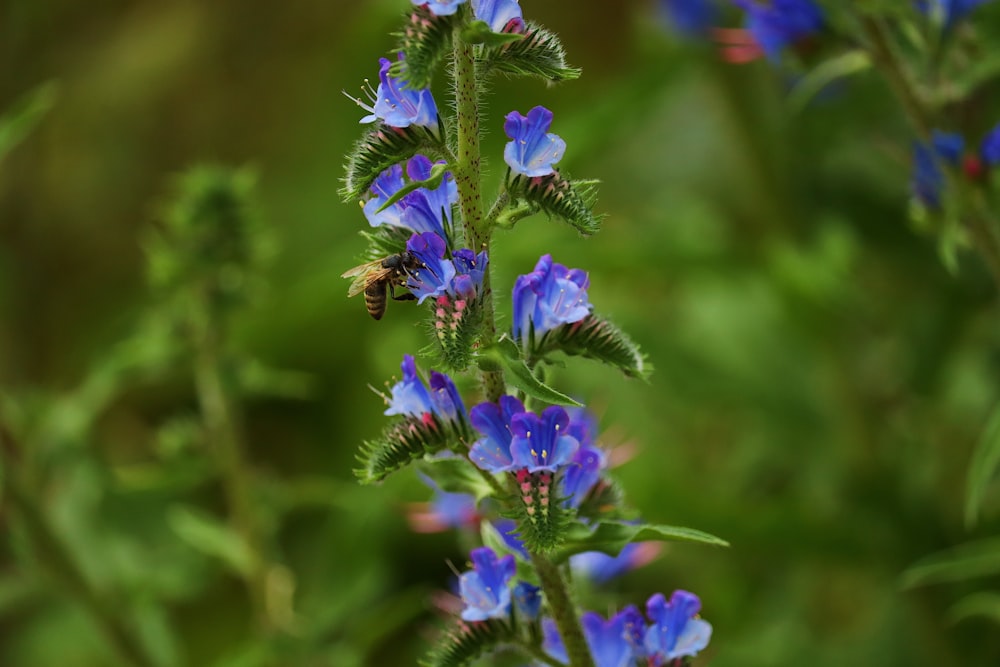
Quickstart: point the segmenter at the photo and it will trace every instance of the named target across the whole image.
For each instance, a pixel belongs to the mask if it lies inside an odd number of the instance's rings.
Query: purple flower
[[[431,13],[437,16],[442,16],[451,15],[455,13],[460,5],[467,0],[411,0],[412,4],[418,6],[427,6]]]
[[[376,91],[370,94],[373,98],[373,105],[366,105],[358,99],[358,104],[370,112],[360,122],[368,123],[379,119],[391,127],[404,128],[411,125],[425,127],[436,133],[438,126],[438,114],[434,100],[429,89],[414,89],[407,87],[407,82],[389,75],[391,63],[387,58],[381,58],[379,74],[380,83]]]
[[[546,254],[540,258],[532,273],[520,276],[516,279],[513,294],[513,337],[518,340],[527,339],[529,335],[540,336],[559,325],[577,322],[585,318],[590,312],[591,307],[586,292],[589,282],[587,274],[579,269],[568,269],[563,265],[553,262],[551,255]]]
[[[424,510],[424,504],[417,504],[422,508],[409,511],[408,516],[411,527],[415,532],[424,533],[433,533],[455,528],[460,528],[474,525],[478,519],[476,499],[471,494],[447,492],[441,489],[431,478],[421,474],[420,479],[435,492]]]
[[[915,142],[913,146],[913,170],[911,178],[911,191],[916,198],[926,206],[937,209],[940,205],[941,192],[945,183],[945,176],[939,163],[939,158],[956,166],[961,156],[963,141],[960,135],[933,130],[930,144]]]
[[[635,638],[644,628],[643,619],[635,607],[630,606],[606,621],[601,615],[593,612],[586,612],[581,617],[581,624],[595,667],[631,667],[642,654],[636,650]],[[554,622],[550,619],[543,619],[543,649],[552,657],[565,664],[568,660],[565,648]]]
[[[535,106],[525,117],[515,110],[505,116],[504,131],[511,141],[505,145],[504,158],[510,169],[516,173],[530,177],[538,177],[551,174],[555,171],[552,165],[560,160],[565,150],[565,142],[557,135],[548,132],[553,116],[552,112],[541,106]]]
[[[571,568],[576,572],[597,583],[603,583],[649,563],[658,555],[661,549],[659,544],[655,542],[642,542],[626,544],[617,556],[611,556],[599,551],[584,552],[571,556],[570,560]]]
[[[486,22],[493,32],[522,33],[524,29],[524,23],[521,9],[518,0],[472,0],[472,7],[476,19]]]
[[[701,605],[700,600],[694,594],[677,589],[668,602],[663,594],[655,594],[647,601],[647,616],[653,624],[647,629],[644,640],[646,649],[652,659],[654,664],[658,666],[683,656],[693,656],[706,647],[709,642],[712,631],[711,625],[705,621],[696,617]]]
[[[498,404],[489,402],[481,403],[473,407],[470,413],[470,420],[474,428],[481,433],[484,437],[474,443],[469,452],[470,459],[480,468],[494,473],[514,470],[514,465],[510,447],[513,437],[511,422],[514,416],[525,412],[523,404],[513,396],[501,396]]]
[[[422,264],[421,268],[411,271],[407,286],[414,295],[418,297],[418,303],[422,303],[427,297],[436,297],[445,294],[455,275],[455,267],[451,260],[445,260],[446,244],[443,238],[431,231],[419,234],[414,234],[407,242],[407,250],[416,256]]]
[[[979,6],[985,4],[991,0],[921,0],[916,3],[919,10],[926,15],[933,16],[938,15],[942,17],[946,28],[950,28],[954,23],[962,19],[973,10]]]
[[[514,556],[509,554],[499,559],[493,550],[488,547],[481,547],[474,550],[469,554],[475,568],[462,574],[459,581],[461,597],[465,605],[460,617],[466,621],[481,621],[489,619],[507,617],[511,602],[511,593],[509,585],[515,573],[516,567]]]
[[[541,604],[540,588],[525,582],[521,581],[514,587],[513,596],[515,606],[521,618],[528,620],[534,620],[538,615]]]
[[[778,60],[782,51],[789,45],[804,39],[821,30],[823,23],[823,16],[818,6],[811,0],[771,0],[767,3],[756,0],[732,0],[735,4],[746,12],[746,28],[752,35],[769,59],[773,61]]]
[[[572,461],[567,465],[561,484],[561,495],[566,498],[565,504],[572,507],[579,507],[590,491],[600,479],[601,473],[605,467],[606,460],[603,451],[595,447],[587,445],[581,445],[574,455]],[[571,424],[566,434],[575,437]]]
[[[660,0],[659,5],[669,24],[679,33],[688,37],[704,37],[715,22],[717,14],[717,9],[713,0]]]
[[[460,299],[471,300],[477,297],[481,293],[488,263],[488,257],[486,251],[481,251],[478,255],[467,249],[459,249],[451,253],[456,274],[448,290],[449,294]]]
[[[444,421],[454,421],[467,418],[464,405],[452,380],[446,375],[432,371],[429,391],[416,370],[414,358],[410,355],[405,355],[401,367],[403,378],[392,387],[389,407],[385,410],[384,415],[404,415],[421,418],[431,414]]]
[[[989,166],[994,167],[1000,164],[1000,124],[998,124],[988,133],[982,141],[980,147],[980,151],[983,161]]]
[[[541,416],[529,411],[514,415],[510,424],[514,437],[509,446],[515,469],[526,469],[530,473],[546,471],[554,472],[569,463],[579,447],[579,442],[571,436],[564,434],[570,421],[565,409],[559,406],[550,406],[544,410]]]
[[[517,532],[517,525],[514,520],[505,518],[496,518],[491,521],[494,528],[508,548],[527,560],[529,555]]]
[[[365,202],[363,210],[371,226],[389,225],[408,228],[417,233],[432,232],[443,237],[447,237],[446,229],[450,229],[452,218],[452,208],[458,199],[457,187],[450,172],[446,172],[442,184],[434,189],[420,188],[408,194],[384,210],[379,211],[391,197],[405,186],[401,165],[393,165],[377,177],[371,188],[372,197]],[[422,181],[430,178],[433,163],[424,155],[416,155],[408,161],[406,170],[410,181]]]

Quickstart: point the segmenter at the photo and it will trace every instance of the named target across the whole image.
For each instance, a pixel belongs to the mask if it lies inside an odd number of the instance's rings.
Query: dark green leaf
[[[475,44],[483,44],[489,47],[499,47],[509,43],[516,42],[523,39],[524,35],[516,33],[501,33],[493,32],[489,25],[484,21],[478,20],[474,20],[462,30],[462,38],[466,43]]]
[[[572,181],[562,175],[558,170],[551,175],[530,178],[518,174],[508,183],[508,190],[515,208],[528,204],[535,211],[544,212],[548,215],[562,220],[573,226],[581,235],[588,236],[600,230],[601,216],[595,215],[592,209],[596,202],[597,188],[597,181],[591,180]]]
[[[0,117],[0,161],[15,146],[28,136],[54,104],[57,94],[57,86],[52,80],[37,87],[17,100],[13,107]]]
[[[949,609],[948,616],[952,622],[957,623],[963,620],[974,617],[984,617],[992,620],[1000,625],[1000,593],[992,592],[977,592],[964,597]]]
[[[528,23],[521,39],[503,45],[499,47],[486,49],[482,57],[484,70],[488,72],[496,71],[511,75],[526,75],[535,76],[554,82],[569,80],[580,77],[580,69],[567,66],[564,48],[556,35],[536,24]]]
[[[250,572],[253,568],[255,556],[241,536],[217,519],[193,508],[179,505],[175,505],[168,510],[167,522],[176,534],[183,540],[204,554],[219,558],[235,570],[243,574]]]
[[[557,560],[563,561],[573,554],[589,551],[598,551],[614,556],[618,554],[624,546],[632,542],[649,541],[674,541],[693,542],[717,546],[729,546],[728,542],[708,533],[690,528],[649,524],[635,524],[619,522],[599,522],[596,528],[577,523],[566,537],[566,545],[559,549]]]
[[[554,351],[559,351],[572,356],[578,355],[597,360],[618,367],[626,376],[646,378],[652,371],[652,367],[641,352],[638,346],[623,332],[610,322],[595,315],[591,314],[579,322],[560,326],[544,335],[536,344],[537,348],[531,351],[532,357],[542,357]]]
[[[510,338],[504,337],[496,344],[480,351],[480,357],[500,365],[506,372],[508,381],[519,390],[530,396],[546,403],[577,406],[582,406],[582,404],[543,383],[531,371],[520,356],[520,350]]]
[[[870,68],[872,64],[870,56],[864,50],[856,49],[838,55],[815,66],[797,82],[788,97],[789,104],[795,111],[801,111],[825,88],[838,79],[853,75]]]
[[[993,538],[962,544],[951,549],[933,554],[921,560],[903,572],[900,579],[901,588],[906,589],[936,583],[961,581],[1000,573],[1000,538]]]
[[[466,425],[453,422],[443,423],[435,417],[427,420],[409,417],[394,423],[387,427],[378,439],[365,442],[357,458],[363,467],[355,470],[355,474],[362,483],[368,484],[382,481],[390,474],[428,455],[444,451],[461,442],[468,442],[471,436]]]
[[[972,455],[967,478],[967,486],[965,512],[965,522],[967,527],[971,529],[977,523],[978,515],[982,502],[990,483],[994,478],[1000,465],[1000,404],[993,409],[986,427]]]

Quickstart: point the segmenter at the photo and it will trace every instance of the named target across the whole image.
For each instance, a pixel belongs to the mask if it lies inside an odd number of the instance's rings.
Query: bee
[[[407,250],[393,255],[357,266],[342,274],[342,278],[355,278],[348,290],[349,298],[364,291],[367,312],[376,320],[380,320],[386,311],[387,303],[387,293],[396,301],[415,300],[416,296],[408,292],[396,296],[394,287],[405,287],[406,280],[414,270],[426,266],[415,255]]]

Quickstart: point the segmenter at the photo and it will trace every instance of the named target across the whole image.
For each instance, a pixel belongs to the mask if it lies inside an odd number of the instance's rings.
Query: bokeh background
[[[32,502],[89,582],[134,627],[162,666],[409,665],[427,649],[439,624],[431,600],[466,558],[455,534],[413,534],[406,520],[407,505],[430,495],[411,472],[378,487],[358,487],[351,473],[358,444],[382,430],[381,400],[367,389],[397,375],[400,358],[426,345],[418,308],[393,302],[384,321],[373,322],[339,277],[363,251],[364,216],[337,196],[344,155],[359,135],[362,111],[343,95],[374,75],[408,4],[403,0],[312,2],[7,0],[0,5],[0,110],[44,82],[54,82],[52,108],[0,164],[0,392],[22,457],[45,471]],[[502,177],[502,114],[544,103],[569,147],[562,165],[576,177],[600,178],[604,230],[592,240],[542,216],[495,239],[495,285],[503,309],[510,286],[544,252],[591,273],[591,302],[639,341],[657,369],[648,384],[588,362],[568,363],[552,383],[586,400],[600,415],[605,443],[633,445],[639,453],[613,473],[644,518],[699,528],[729,539],[732,549],[673,544],[653,563],[585,596],[602,611],[680,587],[699,593],[716,635],[696,664],[743,667],[785,665],[971,666],[1000,664],[1000,631],[983,618],[952,623],[947,610],[961,595],[999,582],[976,580],[902,590],[900,572],[928,554],[998,531],[999,496],[988,497],[985,521],[970,533],[962,523],[964,482],[970,454],[998,397],[999,364],[995,290],[977,258],[963,253],[957,274],[945,271],[933,241],[907,222],[908,130],[884,84],[873,75],[855,78],[800,109],[785,104],[790,77],[762,62],[737,67],[719,62],[712,46],[674,36],[651,1],[522,2],[525,15],[558,32],[583,78],[554,88],[534,81],[496,81],[487,110],[488,191]],[[198,414],[190,372],[183,363],[101,386],[117,343],[131,339],[156,302],[146,284],[143,242],[176,173],[205,162],[253,166],[259,175],[255,202],[275,252],[263,275],[268,285],[236,319],[233,345],[265,366],[295,372],[282,396],[266,391],[244,402],[250,456],[294,605],[295,633],[268,647],[255,640],[242,583],[178,532],[178,506],[220,516],[225,503],[197,448],[164,446],[163,427]],[[117,665],[91,607],[44,565],[50,560],[17,531],[17,517],[0,507],[0,666]]]

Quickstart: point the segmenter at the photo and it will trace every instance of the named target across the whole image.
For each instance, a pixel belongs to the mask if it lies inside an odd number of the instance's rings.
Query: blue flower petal
[[[511,140],[505,147],[504,156],[506,162],[513,172],[530,177],[537,177],[552,174],[555,170],[552,165],[560,160],[565,152],[566,144],[559,136],[548,132],[553,116],[551,111],[541,106],[536,106],[525,116],[514,110],[505,117],[504,131]]]

